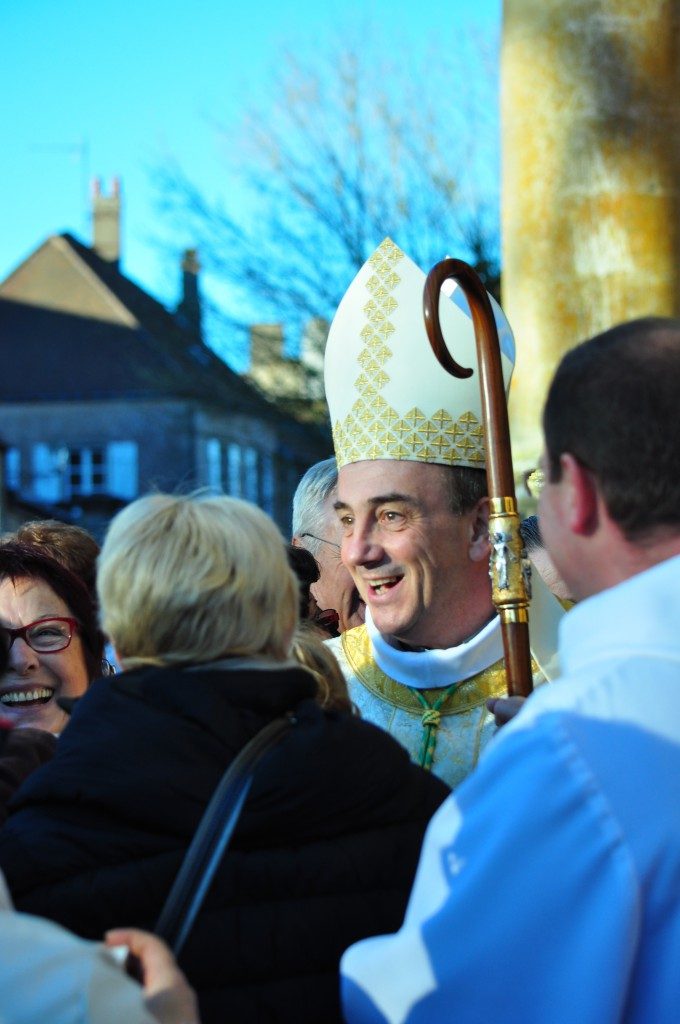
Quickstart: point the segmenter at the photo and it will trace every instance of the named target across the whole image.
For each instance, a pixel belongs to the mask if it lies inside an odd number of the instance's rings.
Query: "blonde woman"
[[[250,738],[275,717],[294,711],[298,724],[259,771],[234,836],[179,962],[198,992],[203,1024],[267,1021],[324,1024],[342,1020],[338,1000],[338,961],[345,947],[362,937],[395,929],[401,922],[426,822],[447,793],[446,786],[410,763],[407,754],[388,735],[344,711],[327,712],[316,702],[316,679],[289,656],[298,614],[297,584],[287,562],[283,540],[271,520],[254,506],[227,497],[154,495],[132,503],[113,520],[101,551],[98,585],[103,627],[113,641],[124,672],[96,683],[78,705],[53,761],[25,784],[0,838],[0,859],[18,908],[51,917],[85,937],[97,938],[115,924],[152,928],[211,794],[229,763]]]

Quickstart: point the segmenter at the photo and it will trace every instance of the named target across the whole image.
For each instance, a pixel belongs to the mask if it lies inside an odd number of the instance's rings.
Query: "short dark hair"
[[[660,527],[680,525],[680,416],[678,408],[680,375],[680,319],[646,318],[624,323],[596,336],[569,351],[560,362],[550,387],[543,415],[543,425],[550,481],[561,479],[560,455],[568,452],[595,475],[610,515],[629,540],[638,540]]]
[[[79,526],[51,519],[27,521],[17,530],[14,538],[19,542],[37,547],[63,565],[84,582],[96,601],[96,563],[100,548],[95,538],[86,530]]]
[[[446,484],[448,492],[450,510],[455,515],[461,515],[470,511],[477,505],[480,500],[488,495],[488,488],[486,470],[474,468],[455,466],[451,467],[443,466],[443,470],[446,474]]]
[[[36,579],[45,582],[67,606],[78,623],[88,677],[90,681],[101,676],[104,645],[104,637],[98,626],[95,604],[84,583],[63,565],[37,548],[11,540],[0,542],[0,580],[8,578],[14,581],[23,578]]]

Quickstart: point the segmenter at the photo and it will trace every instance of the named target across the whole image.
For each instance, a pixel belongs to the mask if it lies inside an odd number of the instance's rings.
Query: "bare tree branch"
[[[499,275],[499,228],[493,174],[479,174],[486,160],[496,161],[496,73],[487,66],[484,48],[468,41],[472,60],[478,65],[473,75],[469,60],[454,65],[440,52],[429,54],[423,68],[406,59],[385,61],[375,41],[363,40],[361,45],[320,52],[316,61],[304,61],[290,53],[281,58],[269,108],[251,110],[245,117],[240,159],[231,172],[247,200],[245,212],[226,194],[222,202],[209,201],[176,163],[166,163],[156,174],[161,205],[200,249],[204,268],[238,288],[248,309],[260,309],[259,318],[295,325],[315,317],[330,320],[350,280],[383,237],[389,235],[425,269],[448,253],[472,260],[493,290]],[[230,321],[245,323],[251,315],[229,310]]]

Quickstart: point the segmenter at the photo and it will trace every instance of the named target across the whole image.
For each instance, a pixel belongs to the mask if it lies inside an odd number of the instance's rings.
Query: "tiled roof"
[[[117,269],[71,235],[52,236],[0,286],[0,349],[3,355],[4,371],[0,377],[0,401],[11,402],[172,397],[197,399],[203,403],[304,429],[233,371],[156,300]]]

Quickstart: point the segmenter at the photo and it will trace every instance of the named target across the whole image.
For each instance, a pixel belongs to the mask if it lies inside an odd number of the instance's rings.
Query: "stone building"
[[[329,327],[329,323],[321,318],[314,318],[307,324],[302,337],[298,356],[286,355],[283,325],[279,324],[254,324],[250,330],[250,342],[251,362],[247,378],[267,396],[274,399],[279,406],[305,422],[320,424],[328,424],[328,409],[325,397],[323,376],[324,352]]]
[[[5,481],[9,503],[20,501],[48,515],[75,521],[100,534],[113,513],[133,498],[154,489],[185,491],[206,485],[257,502],[288,532],[292,492],[307,466],[331,453],[330,437],[325,428],[301,422],[228,368],[202,340],[196,254],[188,251],[183,262],[183,295],[176,311],[170,312],[119,270],[120,194],[116,187],[109,196],[96,189],[93,208],[94,242],[90,248],[68,233],[49,237],[0,286],[0,340],[4,369],[0,383],[0,435],[5,449]]]

